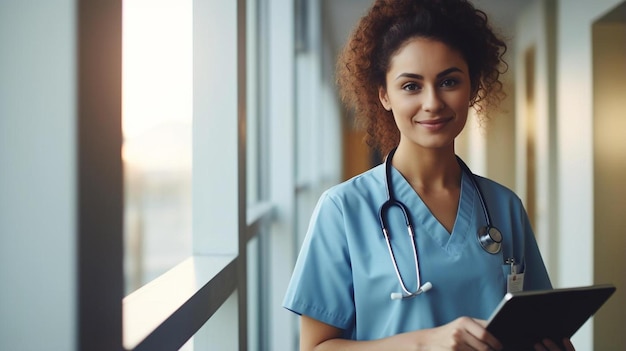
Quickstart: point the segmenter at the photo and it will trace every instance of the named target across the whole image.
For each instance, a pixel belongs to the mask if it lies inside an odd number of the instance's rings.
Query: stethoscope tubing
[[[486,225],[489,228],[493,227],[491,224],[491,216],[483,196],[482,190],[476,178],[476,177],[466,164],[461,158],[457,156],[456,158],[458,163],[462,169],[469,177],[471,181],[477,192],[480,204],[483,211],[484,217],[485,217]]]
[[[395,198],[393,191],[391,180],[391,160],[397,148],[393,148],[389,153],[385,161],[385,171],[387,199],[380,207],[379,212],[379,219],[381,228],[396,275],[404,293],[391,293],[391,299],[402,299],[416,296],[432,288],[432,284],[428,282],[421,284],[421,279],[418,254],[415,239],[415,232],[411,223],[410,217],[410,212],[404,204]],[[392,247],[390,233],[388,228],[387,215],[391,207],[396,207],[400,209],[403,214],[413,252],[417,287],[415,291],[411,292],[406,286],[400,272]],[[485,251],[492,254],[499,253],[501,246],[502,236],[498,229],[491,224],[491,217],[481,189],[474,175],[466,164],[457,156],[457,160],[463,172],[469,176],[474,187],[478,195],[479,200],[486,222],[486,226],[481,228],[478,232],[478,241]]]

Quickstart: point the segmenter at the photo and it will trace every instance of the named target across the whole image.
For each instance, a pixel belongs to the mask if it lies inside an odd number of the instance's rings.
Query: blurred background
[[[103,3],[93,0],[8,0],[0,2],[0,201],[0,350],[173,349],[196,350],[298,350],[298,319],[280,305],[312,211],[322,191],[381,162],[368,148],[350,110],[343,109],[334,81],[335,60],[352,27],[365,12],[372,0],[126,0]],[[507,97],[486,123],[479,124],[473,116],[457,142],[457,152],[476,173],[493,179],[514,190],[524,202],[555,288],[612,282],[619,289],[607,304],[573,337],[578,350],[626,350],[626,257],[626,218],[626,141],[621,134],[626,126],[626,2],[618,0],[474,0],[508,41],[508,71],[503,78]]]

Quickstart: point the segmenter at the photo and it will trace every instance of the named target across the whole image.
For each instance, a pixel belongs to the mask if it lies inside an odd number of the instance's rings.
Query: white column
[[[266,96],[268,103],[265,116],[269,124],[269,175],[270,201],[276,205],[276,221],[270,230],[268,263],[270,274],[268,311],[270,322],[269,350],[292,350],[296,344],[294,338],[297,328],[296,319],[293,314],[282,308],[282,302],[295,262],[295,237],[294,230],[295,202],[294,117],[295,113],[294,96],[294,28],[293,23],[294,9],[293,0],[275,0],[269,2],[267,10],[268,17],[267,78]]]
[[[0,113],[0,280],[2,284],[0,295],[0,314],[4,320],[0,327],[0,350],[72,350],[76,348],[76,255],[75,251],[76,229],[76,114],[75,5],[73,1],[47,0],[32,1],[11,0],[0,2]]]

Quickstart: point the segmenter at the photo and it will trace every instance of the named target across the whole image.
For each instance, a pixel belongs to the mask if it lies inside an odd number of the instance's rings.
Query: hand
[[[433,329],[429,337],[429,344],[444,350],[483,350],[487,351],[494,350],[501,350],[502,346],[498,340],[485,329],[486,325],[485,321],[474,319],[467,317],[461,317],[443,326]]]
[[[539,343],[535,345],[535,351],[562,351],[563,349],[556,345],[556,343],[549,339],[544,339],[540,345]],[[562,340],[562,345],[566,348],[563,350],[568,351],[575,351],[574,347],[569,338],[566,338]]]

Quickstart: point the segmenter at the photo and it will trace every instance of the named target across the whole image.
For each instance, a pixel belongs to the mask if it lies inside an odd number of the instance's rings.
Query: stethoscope
[[[391,293],[391,300],[414,297],[431,289],[433,285],[429,282],[425,282],[422,286],[419,267],[419,263],[415,240],[413,227],[410,220],[410,213],[406,206],[395,198],[392,188],[391,181],[391,160],[397,148],[393,148],[390,152],[385,161],[386,183],[388,199],[381,206],[379,210],[379,216],[381,227],[395,272],[402,288],[403,292],[397,292]],[[412,245],[416,275],[417,287],[415,291],[409,291],[405,285],[399,270],[393,251],[391,244],[386,215],[393,206],[397,207],[402,211],[410,240]],[[466,164],[457,156],[457,160],[463,171],[469,176],[476,191],[485,217],[486,225],[480,228],[477,233],[478,242],[485,251],[491,254],[495,254],[501,251],[502,236],[501,232],[491,223],[491,217],[479,185],[474,175]]]

